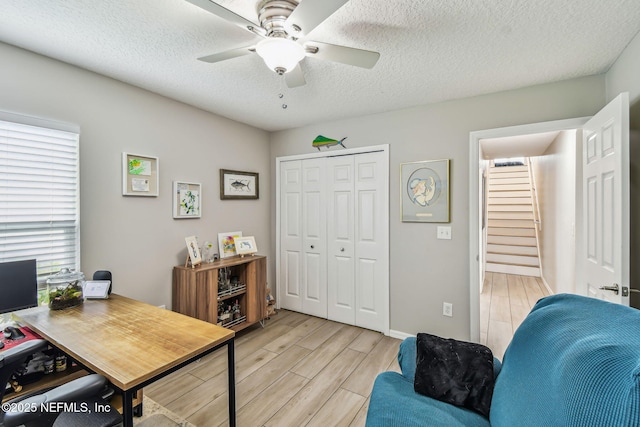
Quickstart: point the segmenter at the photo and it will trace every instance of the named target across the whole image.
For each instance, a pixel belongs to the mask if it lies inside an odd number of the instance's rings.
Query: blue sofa
[[[416,368],[416,338],[408,338],[401,344],[398,357],[402,373],[386,372],[379,374],[374,384],[367,415],[366,427],[455,426],[577,426],[640,426],[640,311],[635,309],[576,295],[560,294],[544,298],[537,303],[518,329],[505,353],[502,364],[494,360],[495,385],[488,418],[468,409],[451,405],[414,392],[414,379]]]

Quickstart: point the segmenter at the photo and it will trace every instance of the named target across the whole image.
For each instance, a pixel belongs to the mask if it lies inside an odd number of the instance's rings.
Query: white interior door
[[[302,160],[302,231],[303,235],[302,244],[303,261],[302,266],[302,312],[319,317],[327,318],[327,282],[326,203],[325,158]]]
[[[629,286],[629,108],[628,93],[623,93],[611,102],[584,125],[583,130],[583,249],[582,253],[583,279],[578,284],[578,293],[629,306],[628,290]]]
[[[328,255],[328,319],[353,325],[355,321],[355,263],[354,252],[355,248],[354,207],[354,156],[339,156],[327,158],[327,180],[328,190],[327,213]]]
[[[280,166],[280,230],[279,287],[278,296],[280,307],[296,311],[302,311],[302,294],[301,281],[303,256],[302,249],[303,240],[302,235],[302,172],[300,159],[295,161],[282,162]]]
[[[354,235],[355,281],[355,325],[379,331],[385,331],[388,309],[388,200],[385,199],[388,173],[382,151],[354,156],[354,203],[355,231]]]

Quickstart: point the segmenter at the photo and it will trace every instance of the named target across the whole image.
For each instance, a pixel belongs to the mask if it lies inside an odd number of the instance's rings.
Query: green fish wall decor
[[[317,148],[319,152],[321,147],[327,147],[327,149],[332,146],[339,145],[346,149],[346,146],[342,143],[347,137],[342,138],[341,140],[337,140],[328,138],[321,135],[318,135],[312,143],[312,146]]]

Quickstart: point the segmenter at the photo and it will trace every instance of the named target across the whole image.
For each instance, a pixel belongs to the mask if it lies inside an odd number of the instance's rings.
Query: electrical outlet
[[[444,302],[443,303],[443,316],[453,317],[453,307],[452,303]]]
[[[440,239],[451,240],[451,227],[449,226],[438,226],[437,229],[437,239]]]

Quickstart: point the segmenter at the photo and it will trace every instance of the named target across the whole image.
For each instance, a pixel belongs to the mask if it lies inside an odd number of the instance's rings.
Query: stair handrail
[[[532,200],[535,207],[531,210],[533,210],[534,219],[534,223],[537,227],[538,231],[541,231],[541,218],[538,200],[538,196],[535,175],[534,169],[532,166],[533,158],[532,160],[529,156],[528,161],[528,171],[529,175],[532,194]]]

